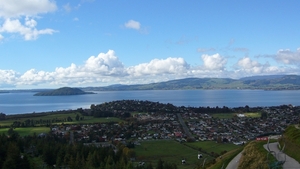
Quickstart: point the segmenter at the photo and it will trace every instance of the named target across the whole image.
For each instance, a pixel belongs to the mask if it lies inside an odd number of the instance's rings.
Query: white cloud
[[[269,63],[262,64],[256,61],[252,60],[248,57],[245,57],[241,59],[237,62],[237,67],[239,67],[235,70],[238,72],[244,72],[251,75],[256,75],[269,74],[273,74],[280,73],[284,72],[284,69],[274,66],[269,65]]]
[[[30,85],[34,84],[43,83],[52,82],[50,81],[54,80],[54,74],[50,72],[40,71],[38,71],[34,69],[31,69],[27,71],[21,76],[20,76],[19,80],[17,84],[20,85]]]
[[[16,81],[17,73],[15,71],[11,70],[1,70],[0,68],[0,85],[3,84],[14,84]]]
[[[189,65],[187,64],[183,58],[169,58],[165,59],[156,59],[152,60],[148,63],[139,64],[139,65],[131,67],[128,68],[127,71],[131,76],[136,76],[153,75],[172,74],[180,74],[186,72],[187,69],[189,69]]]
[[[130,20],[129,21],[124,24],[124,25],[126,28],[139,30],[141,27],[141,25],[138,21]]]
[[[0,41],[2,41],[4,39],[3,35],[0,34]]]
[[[97,57],[93,56],[92,56],[86,61],[84,66],[83,69],[84,70],[91,72],[99,73],[105,75],[121,75],[125,72],[123,72],[124,68],[123,64],[120,62],[117,56],[115,56],[115,52],[112,50],[110,50],[106,53],[100,53]]]
[[[275,60],[282,63],[286,64],[299,65],[300,63],[300,48],[299,48],[294,52],[289,49],[283,49],[279,50],[275,56],[274,57]]]
[[[205,68],[211,70],[224,70],[225,68],[226,62],[227,64],[227,59],[226,59],[219,54],[218,53],[216,54],[209,56],[211,55],[202,55],[201,57],[204,63]]]
[[[48,28],[39,30],[35,27],[37,26],[37,21],[33,19],[39,14],[41,14],[55,11],[57,9],[56,5],[54,1],[46,0],[20,0],[22,1],[16,0],[0,0],[0,19],[3,18],[3,23],[0,22],[0,33],[20,34],[26,40],[33,40],[37,39],[39,35],[46,34],[52,34],[56,31]],[[21,18],[24,18],[24,23],[21,22]],[[3,40],[3,35],[2,38]]]
[[[56,31],[52,29],[46,29],[38,30],[34,27],[38,24],[37,23],[36,21],[32,19],[27,18],[26,17],[25,22],[24,26],[18,19],[6,19],[2,26],[0,28],[0,33],[18,33],[23,36],[25,40],[33,40],[37,39],[39,35],[46,34],[52,34]]]
[[[48,0],[1,0],[0,3],[0,17],[7,18],[14,18],[22,16],[35,16],[42,13],[46,13],[55,11],[57,8],[57,7],[54,1]]]

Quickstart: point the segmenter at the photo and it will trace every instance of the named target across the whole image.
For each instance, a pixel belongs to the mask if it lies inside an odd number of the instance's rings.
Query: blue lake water
[[[276,91],[252,90],[147,90],[143,91],[109,91],[97,92],[97,94],[69,96],[33,96],[34,93],[30,92],[12,93],[0,93],[0,112],[7,114],[15,114],[50,111],[63,110],[82,108],[89,108],[91,104],[100,104],[104,102],[119,100],[125,100],[129,99],[136,100],[145,100],[164,103],[170,103],[176,106],[190,106],[194,107],[205,106],[215,107],[217,106],[221,107],[225,106],[230,107],[238,107],[247,105],[251,107],[262,106],[276,106],[286,104],[291,104],[296,106],[300,106],[300,90]]]

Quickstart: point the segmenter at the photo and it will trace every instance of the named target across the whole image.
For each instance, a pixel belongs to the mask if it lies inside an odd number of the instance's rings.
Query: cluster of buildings
[[[89,143],[114,141],[133,142],[138,145],[139,140],[160,139],[175,139],[179,141],[187,141],[192,136],[197,141],[201,141],[210,140],[220,142],[226,142],[239,143],[255,139],[256,137],[271,134],[281,134],[289,124],[298,124],[300,119],[300,109],[290,106],[280,106],[274,107],[261,108],[261,111],[265,113],[267,116],[263,118],[253,118],[241,115],[237,116],[244,113],[238,112],[236,117],[223,119],[219,118],[214,118],[211,114],[195,112],[191,109],[186,108],[176,109],[176,112],[170,112],[171,108],[166,112],[161,112],[158,108],[157,112],[134,113],[130,119],[122,122],[114,123],[101,123],[81,125],[60,125],[52,126],[52,133],[71,142],[80,142]],[[121,106],[124,111],[126,111],[126,107]],[[157,109],[148,107],[147,109],[150,110]],[[110,108],[114,108],[110,104]],[[148,104],[155,104],[150,102]],[[123,111],[119,109],[116,111]],[[157,104],[161,107],[161,104]],[[173,108],[175,107],[167,106]]]

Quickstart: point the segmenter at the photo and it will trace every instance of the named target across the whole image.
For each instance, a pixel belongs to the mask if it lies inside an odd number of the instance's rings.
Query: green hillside
[[[285,130],[283,139],[280,140],[281,145],[283,145],[285,142],[286,147],[285,148],[286,155],[287,154],[292,157],[299,162],[300,162],[300,130],[299,125],[292,125],[286,128],[288,129]]]

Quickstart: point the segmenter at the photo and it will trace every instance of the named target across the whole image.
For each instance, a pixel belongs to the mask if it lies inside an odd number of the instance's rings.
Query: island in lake
[[[92,94],[96,94],[92,92],[87,92],[80,90],[82,89],[67,87],[63,87],[58,89],[47,91],[37,92],[39,93],[34,94],[34,96],[58,96],[75,95]]]

